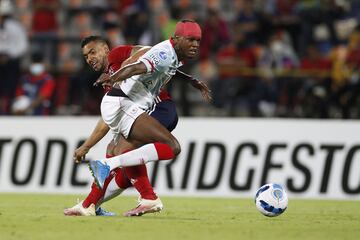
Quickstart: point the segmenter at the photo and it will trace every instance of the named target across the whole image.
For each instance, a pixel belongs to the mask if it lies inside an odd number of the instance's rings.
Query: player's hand
[[[111,78],[109,73],[102,73],[98,79],[93,85],[96,86],[102,85],[103,89],[104,88],[107,86],[112,86]]]
[[[211,91],[205,82],[203,82],[194,78],[191,82],[192,86],[197,89],[200,90],[202,95],[205,100],[205,101],[210,102],[212,100]]]
[[[77,163],[79,163],[83,161],[84,159],[85,161],[85,157],[89,150],[89,148],[85,146],[80,146],[80,147],[76,149],[73,156],[73,160]]]

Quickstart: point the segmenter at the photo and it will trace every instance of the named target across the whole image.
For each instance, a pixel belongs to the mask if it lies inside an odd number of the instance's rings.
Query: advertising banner
[[[174,160],[147,164],[149,176],[158,195],[222,197],[253,197],[258,187],[266,183],[273,182],[282,184],[290,197],[301,198],[336,199],[360,199],[360,139],[357,134],[360,130],[360,121],[319,120],[254,119],[238,118],[181,118],[174,134],[180,142],[182,149],[181,154]],[[86,163],[74,164],[72,156],[75,149],[90,135],[99,118],[94,117],[21,118],[13,117],[1,117],[0,122],[0,192],[65,193],[84,194],[88,192],[92,179]],[[110,133],[87,154],[87,160],[104,158],[106,147],[111,138]]]

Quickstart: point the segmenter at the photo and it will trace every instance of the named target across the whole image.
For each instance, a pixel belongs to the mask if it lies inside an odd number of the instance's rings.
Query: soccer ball
[[[288,198],[286,192],[283,187],[279,184],[274,183],[270,183],[264,185],[257,190],[255,197],[255,203],[258,210],[264,215],[269,217],[273,217],[278,216],[284,212],[287,208],[288,204]]]

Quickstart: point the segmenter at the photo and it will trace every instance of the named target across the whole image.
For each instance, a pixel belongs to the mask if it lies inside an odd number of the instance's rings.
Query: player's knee
[[[172,144],[170,145],[175,156],[177,156],[181,151],[181,147],[179,143],[175,138],[172,142]]]

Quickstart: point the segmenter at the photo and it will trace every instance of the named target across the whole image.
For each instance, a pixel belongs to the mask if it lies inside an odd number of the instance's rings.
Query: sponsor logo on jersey
[[[167,57],[166,52],[162,51],[160,53],[159,51],[159,56],[162,60],[166,60]]]
[[[160,59],[156,56],[153,54],[152,55],[151,53],[150,58],[156,66],[157,65],[158,65],[160,61]]]

